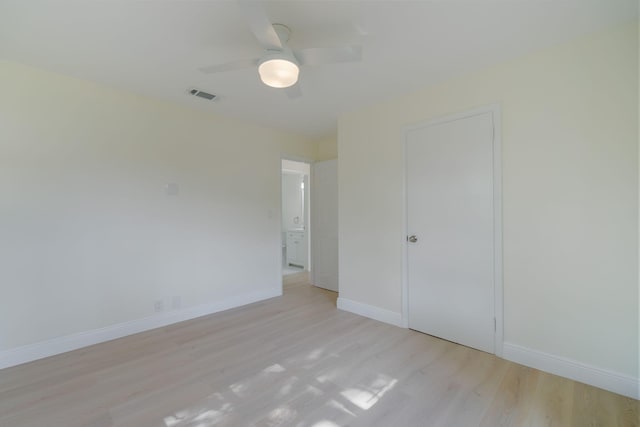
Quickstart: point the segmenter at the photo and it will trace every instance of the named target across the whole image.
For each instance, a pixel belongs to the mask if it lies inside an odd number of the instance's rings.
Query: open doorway
[[[282,159],[282,166],[282,257],[282,266],[283,276],[306,272],[310,270],[310,201],[310,163]]]

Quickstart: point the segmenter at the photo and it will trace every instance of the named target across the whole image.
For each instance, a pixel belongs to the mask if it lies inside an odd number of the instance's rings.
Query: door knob
[[[409,242],[413,243],[417,242],[418,238],[417,239],[416,235],[410,235],[412,236],[408,236],[407,239]]]

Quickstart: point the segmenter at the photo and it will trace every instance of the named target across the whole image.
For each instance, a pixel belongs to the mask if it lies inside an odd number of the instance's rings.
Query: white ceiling
[[[73,1],[0,0],[0,58],[12,60],[119,88],[314,137],[322,137],[335,132],[337,118],[341,113],[416,90],[447,78],[517,56],[628,20],[637,19],[638,0],[548,0],[326,1],[268,1],[265,7],[272,22],[283,23],[292,29],[291,48],[359,44],[363,46],[363,62],[302,68],[301,75],[302,98],[290,99],[279,90],[263,86],[254,68],[205,76],[197,68],[244,58],[261,56],[261,50],[234,1],[149,0]],[[220,100],[213,104],[185,94],[191,86],[220,95]]]

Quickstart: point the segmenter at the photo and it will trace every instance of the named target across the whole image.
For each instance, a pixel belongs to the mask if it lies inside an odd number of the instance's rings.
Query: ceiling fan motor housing
[[[281,50],[268,50],[263,57],[259,60],[258,67],[258,72],[262,81],[269,86],[277,88],[284,88],[292,86],[297,82],[299,75],[299,63],[290,48],[285,47]]]

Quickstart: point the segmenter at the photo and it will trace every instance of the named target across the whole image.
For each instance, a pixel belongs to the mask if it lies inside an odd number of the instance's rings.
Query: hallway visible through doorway
[[[310,174],[310,164],[301,162],[282,159],[282,166],[282,256],[282,268],[283,276],[296,273],[310,271],[310,243],[309,234],[310,214],[309,210],[310,192],[309,178]]]

